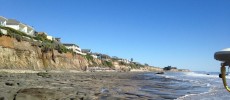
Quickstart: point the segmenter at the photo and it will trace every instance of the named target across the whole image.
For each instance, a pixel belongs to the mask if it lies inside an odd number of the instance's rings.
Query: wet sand
[[[93,73],[89,72],[81,73],[77,73],[61,72],[55,73],[51,72],[47,73],[8,73],[0,72],[0,100],[129,100],[152,99],[157,99],[157,95],[153,96],[143,93],[139,91],[140,87],[148,84],[146,80],[142,80],[140,76],[144,74],[143,72],[128,72],[124,73],[120,72],[97,72]]]

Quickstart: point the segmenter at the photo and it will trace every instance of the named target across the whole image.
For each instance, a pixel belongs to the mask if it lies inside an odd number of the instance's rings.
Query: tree
[[[163,70],[171,70],[173,68],[170,66],[166,67],[164,67]]]
[[[133,62],[133,58],[131,58],[131,62]]]
[[[146,63],[143,65],[148,66],[150,66]]]

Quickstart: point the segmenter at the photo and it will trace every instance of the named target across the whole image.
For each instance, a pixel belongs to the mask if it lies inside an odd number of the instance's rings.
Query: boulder
[[[155,74],[164,74],[164,72],[158,72]]]

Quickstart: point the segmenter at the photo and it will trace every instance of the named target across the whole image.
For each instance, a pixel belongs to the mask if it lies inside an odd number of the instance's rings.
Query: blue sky
[[[230,47],[230,0],[0,0],[1,4],[0,8],[1,16],[15,19],[32,26],[38,31],[44,31],[53,36],[62,38],[62,42],[67,43],[76,43],[82,48],[89,48],[95,52],[99,52],[128,59],[134,58],[134,61],[138,61],[142,63],[147,63],[154,66],[164,67],[169,65],[184,69],[189,69],[195,71],[219,71],[220,62],[216,61],[213,56],[216,51],[225,48]]]

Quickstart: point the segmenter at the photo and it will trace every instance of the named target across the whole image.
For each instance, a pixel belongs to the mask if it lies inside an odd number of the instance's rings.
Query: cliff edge
[[[31,70],[71,70],[84,71],[88,70],[92,71],[99,70],[103,70],[130,71],[160,71],[163,69],[153,67],[137,65],[133,64],[124,64],[114,60],[109,61],[105,61],[98,59],[93,58],[89,59],[88,57],[82,55],[74,54],[70,52],[65,53],[61,53],[56,50],[49,50],[45,52],[44,52],[40,46],[34,45],[30,42],[26,41],[19,41],[15,38],[4,35],[0,37],[0,69],[10,69]]]

